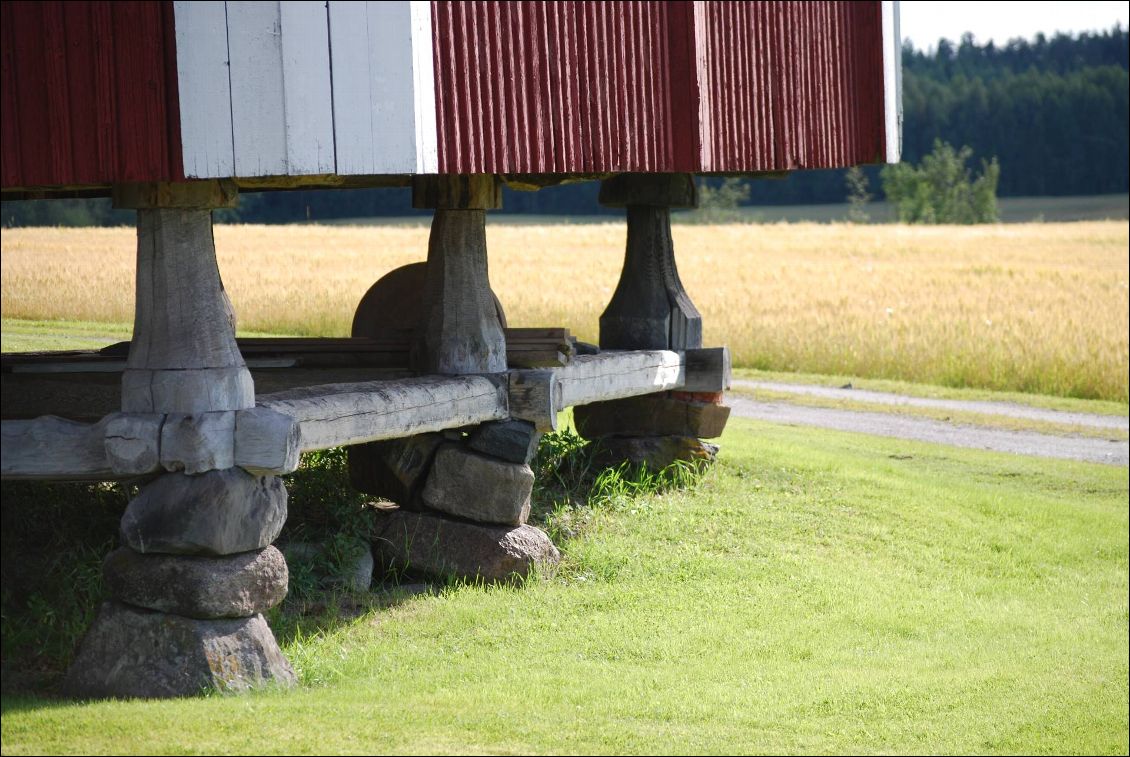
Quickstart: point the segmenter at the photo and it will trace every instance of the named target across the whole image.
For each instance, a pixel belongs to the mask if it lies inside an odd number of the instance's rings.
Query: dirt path
[[[897,406],[910,406],[958,411],[964,411],[1099,428],[1130,430],[1130,418],[1126,417],[1062,411],[1038,408],[1008,402],[970,401],[924,398],[868,390],[835,388],[823,386],[741,380],[732,381],[734,388],[762,389],[770,391]]]
[[[954,424],[930,419],[894,414],[808,407],[781,402],[761,402],[731,393],[726,400],[736,416],[792,425],[803,425],[905,439],[1036,456],[1077,460],[1125,466],[1130,462],[1130,445],[1127,441],[1056,435]],[[850,397],[862,399],[858,390],[842,390]],[[1002,403],[958,403],[965,405],[997,405]],[[1057,413],[1056,417],[1083,415],[1075,413]],[[735,386],[753,383],[734,381]],[[921,398],[901,397],[907,400],[917,400]],[[930,402],[950,402],[942,399]],[[1105,418],[1085,415],[1090,418]]]

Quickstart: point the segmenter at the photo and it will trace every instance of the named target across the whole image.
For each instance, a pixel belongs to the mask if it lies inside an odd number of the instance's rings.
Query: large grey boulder
[[[122,518],[120,532],[123,543],[140,553],[227,555],[260,549],[272,543],[279,534],[287,516],[287,492],[281,479],[271,476],[254,476],[237,467],[193,476],[180,473],[164,474],[144,487],[139,495],[130,502]]]
[[[297,682],[294,672],[282,652],[262,615],[232,620],[201,620],[132,608],[116,602],[106,602],[81,644],[63,685],[64,694],[78,698],[165,698],[197,695],[209,690],[237,692],[272,683],[289,686]]]
[[[454,444],[442,446],[438,451],[423,491],[423,501],[427,506],[439,511],[478,522],[520,526],[528,519],[534,475],[528,465],[501,461],[474,453]]]
[[[224,557],[164,555],[144,555],[127,548],[121,548],[109,554],[103,563],[103,574],[106,587],[114,598],[130,605],[201,619],[247,617],[266,611],[283,600],[287,591],[288,573],[285,558],[275,547],[268,547],[262,550]]]
[[[528,524],[516,527],[484,525],[453,520],[436,515],[398,511],[387,515],[374,545],[374,550],[381,563],[398,570],[408,570],[435,576],[449,576],[498,582],[527,576],[536,564],[549,565],[559,563],[560,553],[543,531]]]

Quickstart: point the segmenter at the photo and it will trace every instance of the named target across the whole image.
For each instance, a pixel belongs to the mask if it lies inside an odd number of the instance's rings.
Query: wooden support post
[[[254,386],[236,342],[230,304],[224,292],[217,265],[212,230],[212,208],[234,205],[235,189],[216,181],[186,184],[125,185],[114,188],[114,207],[137,209],[138,240],[136,305],[134,331],[122,384],[122,408],[124,412],[183,413],[236,410],[254,407]]]
[[[702,347],[701,317],[686,292],[678,276],[670,227],[670,207],[696,207],[697,195],[692,176],[685,174],[623,174],[601,183],[600,202],[607,206],[626,207],[628,228],[625,260],[620,280],[608,306],[600,318],[600,348],[605,349],[659,349],[682,350]]]
[[[423,316],[412,353],[412,366],[418,372],[454,375],[503,372],[507,368],[505,338],[489,284],[485,232],[485,210],[500,207],[500,185],[493,175],[466,176],[418,176],[414,181],[413,207],[435,209],[429,245]]]

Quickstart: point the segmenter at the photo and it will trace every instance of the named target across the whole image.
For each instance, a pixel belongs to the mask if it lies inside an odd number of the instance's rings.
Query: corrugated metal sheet
[[[883,89],[881,12],[879,2],[461,2],[433,1],[440,171],[456,173],[655,171],[773,171],[849,165],[880,160],[883,154]]]
[[[98,2],[0,2],[0,25],[3,37],[0,61],[3,95],[2,186],[76,185],[120,181],[170,180],[182,178],[172,3],[119,0]]]
[[[201,65],[202,85],[185,89],[192,102],[178,103],[178,80],[191,82],[195,70],[178,71],[172,2],[86,1],[2,2],[3,159],[0,174],[4,188],[183,179],[180,109],[202,121],[184,132],[196,175],[338,172],[332,107],[349,117],[363,117],[358,139],[402,153],[406,149],[385,138],[391,120],[380,116],[384,93],[401,93],[391,100],[417,132],[436,113],[436,164],[430,143],[416,148],[429,159],[365,164],[342,172],[434,170],[444,173],[767,172],[879,162],[884,158],[884,46],[881,2],[559,2],[435,1],[412,6],[420,29],[379,29],[402,43],[395,52],[382,34],[357,37],[362,48],[373,45],[392,60],[361,55],[335,77],[329,53],[312,59],[265,55],[271,66],[296,68],[282,82],[310,83],[280,99],[294,108],[256,109],[247,120],[234,118],[266,91],[243,73],[247,61],[231,38],[229,7],[218,21],[179,30],[185,36],[229,33],[225,44],[188,46],[183,66]],[[325,46],[330,14],[324,2],[312,0],[283,6],[320,22],[289,25]],[[214,119],[199,94],[211,92],[208,76],[231,86],[231,119]],[[219,120],[227,121],[236,146],[218,157],[212,139]],[[415,80],[415,56],[434,62],[434,91]],[[276,43],[277,24],[254,21],[246,32]],[[285,159],[264,160],[261,153],[274,143],[287,145]],[[305,150],[316,157],[309,165],[294,158]],[[182,10],[203,13],[203,6],[184,2]],[[286,141],[265,139],[270,130],[281,131]],[[396,8],[371,4],[378,15]],[[220,86],[217,110],[226,110]]]
[[[440,172],[466,173],[650,171],[675,171],[670,48],[671,20],[687,15],[689,3],[639,2],[475,2],[432,2]]]
[[[880,2],[705,2],[696,7],[696,24],[702,26],[708,75],[703,97],[709,108],[709,130],[703,135],[702,166],[703,171],[772,171],[841,166],[882,161],[884,153],[882,33]]]

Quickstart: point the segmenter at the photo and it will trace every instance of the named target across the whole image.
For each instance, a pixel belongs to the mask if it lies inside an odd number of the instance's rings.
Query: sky
[[[903,40],[911,40],[917,49],[933,49],[941,36],[957,42],[966,31],[972,32],[978,42],[984,43],[991,39],[999,46],[1015,36],[1031,39],[1040,31],[1049,37],[1058,31],[1077,34],[1084,31],[1107,31],[1118,21],[1124,30],[1130,26],[1130,3],[1125,1],[1078,2],[1028,1],[1016,2],[984,0],[967,1],[903,0],[900,4],[900,27]]]

